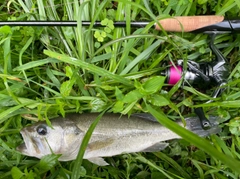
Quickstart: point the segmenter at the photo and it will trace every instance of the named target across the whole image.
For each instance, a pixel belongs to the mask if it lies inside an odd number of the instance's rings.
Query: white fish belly
[[[140,133],[133,133],[126,135],[120,135],[114,136],[110,138],[106,138],[103,140],[104,136],[97,136],[96,138],[92,138],[92,140],[90,140],[89,146],[85,153],[84,158],[86,159],[91,158],[102,157],[113,156],[118,155],[124,153],[129,153],[145,151],[146,149],[150,148],[156,144],[160,143],[164,141],[173,139],[180,138],[180,137],[171,131],[167,130],[163,130],[160,134],[159,131],[153,131],[150,133],[147,132],[139,134]],[[155,151],[160,151],[160,149],[158,150]]]

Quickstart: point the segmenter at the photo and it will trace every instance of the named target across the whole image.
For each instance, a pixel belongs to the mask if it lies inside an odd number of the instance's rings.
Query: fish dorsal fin
[[[134,113],[136,114],[131,114],[131,116],[136,117],[147,120],[149,121],[158,123],[158,122],[155,117],[154,118],[151,114],[147,113]]]
[[[152,145],[152,146],[149,147],[144,149],[144,150],[141,151],[143,152],[155,152],[160,151],[166,148],[169,144],[167,143],[160,142],[162,143],[157,143]]]
[[[99,166],[104,166],[109,165],[104,159],[100,157],[98,157],[94,158],[86,159],[93,163]]]

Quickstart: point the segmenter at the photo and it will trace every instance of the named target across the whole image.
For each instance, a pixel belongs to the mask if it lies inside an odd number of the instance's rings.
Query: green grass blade
[[[212,138],[215,145],[219,146],[219,148],[221,148],[224,153],[229,156],[233,157],[233,155],[226,145],[224,141],[219,137],[216,135],[212,135]]]
[[[8,38],[4,40],[3,51],[4,49],[4,73],[6,74],[12,70],[12,66],[11,55],[11,35],[8,35]]]
[[[102,116],[105,112],[102,112],[95,120],[91,125],[85,135],[82,141],[81,146],[79,150],[79,152],[75,161],[72,172],[71,179],[79,179],[80,172],[79,168],[82,164],[83,156],[84,156],[84,152],[86,151],[88,143],[95,128],[100,120]]]
[[[111,41],[107,43],[106,43],[97,50],[94,54],[94,56],[101,52],[101,51],[105,50],[105,48],[111,45],[120,41],[122,41],[130,39],[139,38],[139,39],[144,38],[152,38],[156,39],[165,40],[165,42],[167,38],[165,37],[157,36],[153,34],[136,34],[134,35],[133,35],[121,37],[117,39]]]
[[[169,157],[165,154],[161,152],[158,152],[153,154],[155,155],[159,158],[165,161],[171,165],[175,170],[179,171],[180,174],[186,179],[191,179],[191,177],[184,169],[184,168],[179,165],[176,161]]]
[[[126,4],[125,6],[126,10],[126,14],[128,15],[125,16],[126,20],[126,31],[127,35],[130,35],[131,31],[131,23],[130,25],[131,21],[131,4]]]
[[[191,160],[193,164],[197,169],[199,173],[200,177],[200,179],[204,179],[204,175],[203,170],[199,164],[197,164],[199,163],[194,160]]]
[[[24,10],[26,13],[30,13],[30,10],[29,9],[22,0],[18,0],[18,2]]]
[[[112,73],[102,68],[96,66],[92,64],[87,63],[83,61],[61,54],[47,50],[44,50],[44,53],[50,57],[55,58],[66,63],[78,66],[84,69],[88,70],[101,76],[107,77],[116,81],[117,82],[118,82],[131,87],[133,85],[130,80],[127,79],[123,77]]]
[[[2,123],[10,117],[15,116],[13,115],[17,115],[19,109],[20,109],[25,106],[32,104],[30,103],[27,104],[23,103],[25,104],[20,104],[16,106],[9,108],[6,110],[0,113],[0,124]]]
[[[123,75],[127,74],[133,67],[141,61],[145,59],[159,46],[162,41],[160,40],[158,40],[155,42],[144,51],[133,60],[120,74]]]
[[[169,175],[165,170],[153,163],[145,158],[146,157],[141,156],[137,156],[137,159],[142,162],[147,164],[160,172],[169,179],[175,179]]]
[[[212,107],[216,106],[218,107],[222,106],[220,107],[231,108],[239,108],[240,100],[235,100],[233,101],[226,101],[218,102],[206,103],[202,104],[192,106],[194,107]]]
[[[50,63],[58,63],[60,62],[56,59],[50,58],[45,58],[47,59],[33,61],[31,62],[25,63],[27,64],[23,64],[19,66],[18,66],[12,70],[16,71],[22,71],[30,69],[36,67],[44,65]]]
[[[22,64],[22,58],[23,54],[33,41],[33,37],[30,37],[27,41],[26,43],[20,51],[19,56],[19,66],[22,66],[23,62]],[[21,71],[23,72],[26,82],[29,83],[27,76],[24,70]]]
[[[121,44],[120,40],[119,42],[113,44],[112,47],[112,52],[113,54],[111,59],[110,60],[110,66],[109,71],[114,72],[116,71],[117,63],[117,53],[121,45]],[[116,15],[115,19],[118,21],[124,20],[124,14],[122,13],[124,10],[124,6],[125,4],[121,2],[118,2],[117,11],[116,10]],[[115,28],[113,34],[113,39],[117,39],[121,37],[123,33],[123,29],[119,28]]]
[[[44,2],[46,1],[37,1],[39,12],[39,20],[46,20],[46,16]]]
[[[236,0],[228,0],[230,1],[226,1],[226,2],[219,11],[219,12],[216,13],[219,15],[223,15],[228,11],[233,8],[237,5],[235,1]]]
[[[86,14],[86,10],[88,5],[90,1],[83,1],[83,3],[81,5],[77,6],[75,5],[74,7],[75,11],[75,20],[77,20],[76,39],[77,45],[78,57],[82,59],[83,60],[85,60],[86,54],[86,50],[85,41],[86,39],[84,37],[84,28],[82,26],[82,20],[89,20],[89,19]],[[75,0],[75,4],[78,4],[77,0],[76,2]]]
[[[237,3],[238,8],[240,8],[240,1],[239,0],[235,0],[236,5]]]

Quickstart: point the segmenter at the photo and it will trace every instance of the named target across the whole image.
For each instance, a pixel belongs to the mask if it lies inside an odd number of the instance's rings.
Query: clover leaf
[[[106,37],[106,32],[102,31],[103,32],[97,31],[95,31],[94,36],[99,42],[103,42],[105,37]]]
[[[107,26],[109,21],[106,17],[105,19],[101,21],[101,25],[103,26]]]
[[[103,28],[105,29],[103,30],[107,33],[111,33],[111,32],[114,28],[114,22],[113,21],[106,18],[105,19],[101,21],[101,25],[106,27]]]

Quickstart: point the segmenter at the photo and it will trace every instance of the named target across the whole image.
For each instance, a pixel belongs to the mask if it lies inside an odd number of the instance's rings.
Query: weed
[[[222,96],[216,99],[211,103],[204,103],[211,99],[212,89],[201,91],[189,86],[182,87],[180,83],[171,88],[164,84],[165,77],[160,76],[165,67],[164,62],[174,62],[179,59],[201,62],[207,62],[215,59],[208,45],[209,40],[207,34],[173,33],[159,32],[150,27],[156,22],[157,17],[214,14],[223,15],[231,17],[238,16],[240,6],[239,2],[234,0],[224,1],[186,0],[140,1],[120,0],[114,1],[102,0],[81,1],[73,0],[25,1],[20,0],[3,3],[0,7],[0,20],[56,20],[77,21],[77,27],[12,27],[4,26],[0,27],[0,154],[0,178],[80,178],[150,178],[239,178],[239,122],[239,102],[240,98],[239,87],[239,42],[240,38],[238,34],[224,34],[217,36],[215,43],[229,61],[232,70],[226,90]],[[47,120],[58,115],[63,115],[73,112],[77,113],[88,112],[102,112],[107,109],[112,112],[130,115],[131,113],[150,112],[163,124],[185,139],[170,141],[170,147],[160,152],[150,153],[126,154],[106,159],[112,165],[105,167],[99,167],[82,159],[83,149],[79,154],[76,161],[66,162],[58,162],[56,155],[49,155],[40,160],[22,155],[14,149],[23,141],[19,132],[25,126],[37,120]],[[175,119],[194,115],[192,107],[203,107],[207,115],[219,116],[222,130],[220,134],[203,139],[177,126],[168,118]],[[150,21],[149,25],[143,28],[131,28],[130,21]],[[117,28],[113,26],[113,21],[126,21],[126,28]],[[89,130],[82,147],[86,146],[92,131],[97,124],[97,120]],[[104,27],[94,28],[93,23],[100,20]],[[81,25],[81,21],[92,21],[88,28]]]

